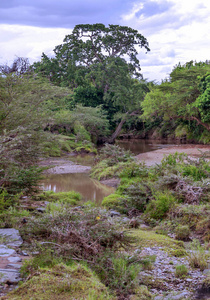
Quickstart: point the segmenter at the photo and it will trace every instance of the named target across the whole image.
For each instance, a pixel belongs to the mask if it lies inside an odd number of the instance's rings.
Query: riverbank
[[[177,152],[180,153],[186,153],[188,156],[196,158],[200,157],[205,153],[209,159],[210,155],[210,145],[203,145],[195,144],[197,145],[190,144],[186,144],[188,145],[177,145],[149,152],[139,154],[136,157],[138,161],[144,161],[147,166],[151,166],[157,164],[159,164],[164,157],[170,154],[173,154]]]
[[[139,154],[135,156],[138,161],[144,161],[147,166],[151,166],[160,163],[162,159],[166,156],[170,154],[179,153],[186,153],[188,156],[196,158],[200,157],[204,154],[207,154],[207,159],[210,158],[210,145],[190,144],[184,145],[176,145],[170,146],[164,145],[164,147],[160,149],[147,152]],[[91,166],[87,166],[76,163],[68,159],[60,158],[51,158],[40,161],[39,165],[43,167],[48,167],[48,169],[44,171],[44,174],[57,174],[78,173],[87,173],[91,171]]]

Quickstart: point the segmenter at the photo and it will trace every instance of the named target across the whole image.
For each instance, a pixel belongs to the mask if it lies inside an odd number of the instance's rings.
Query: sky
[[[10,64],[17,57],[28,57],[31,64],[35,61],[39,61],[43,52],[50,57],[53,57],[55,46],[62,44],[65,35],[70,34],[75,25],[80,24],[87,24],[102,23],[106,25],[111,24],[128,26],[139,31],[143,36],[147,38],[151,51],[146,53],[145,49],[141,49],[138,55],[140,61],[142,74],[145,79],[152,80],[160,82],[168,77],[174,66],[179,63],[183,64],[189,61],[201,61],[210,60],[210,0],[204,0],[96,0],[0,0],[0,64]]]

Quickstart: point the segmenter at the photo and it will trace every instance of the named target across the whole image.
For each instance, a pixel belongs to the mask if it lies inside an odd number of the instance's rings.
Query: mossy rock
[[[40,269],[31,279],[24,283],[18,288],[2,299],[15,300],[23,299],[26,300],[46,300],[51,299],[49,300],[90,299],[100,299],[116,299],[115,297],[110,295],[107,288],[103,285],[95,275],[87,268],[83,266],[79,265],[68,266],[61,264],[59,264],[50,269],[48,268]]]
[[[139,229],[133,229],[135,230],[130,230],[129,233],[131,236],[135,238],[136,242],[136,246],[145,247],[161,247],[168,253],[172,255],[175,255],[173,254],[175,250],[184,250],[184,243],[181,241],[177,241],[167,236],[159,234],[157,234],[153,231],[147,231]]]

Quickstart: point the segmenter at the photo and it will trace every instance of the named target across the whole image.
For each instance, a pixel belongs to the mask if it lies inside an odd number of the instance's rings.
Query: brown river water
[[[90,200],[95,202],[99,206],[103,198],[114,192],[115,190],[114,188],[105,185],[96,180],[91,179],[87,173],[70,173],[68,174],[48,174],[45,180],[42,181],[43,190],[51,190],[55,192],[59,192],[74,191],[79,192],[82,196],[84,202]],[[172,143],[168,143],[164,141],[138,140],[126,140],[118,141],[117,144],[124,149],[129,150],[135,155],[167,147],[172,145]],[[87,155],[80,155],[72,157],[69,157],[69,160],[84,166],[91,166],[94,161],[94,157],[86,154]]]

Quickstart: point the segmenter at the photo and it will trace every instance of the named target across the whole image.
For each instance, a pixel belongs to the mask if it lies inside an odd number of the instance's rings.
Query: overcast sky
[[[159,81],[166,78],[176,64],[180,62],[184,63],[191,60],[201,61],[210,60],[210,0],[95,0],[0,0],[0,64],[10,63],[16,56],[28,57],[31,63],[40,59],[42,52],[49,56],[53,56],[53,50],[55,46],[61,44],[66,34],[70,34],[75,25],[80,24],[92,24],[96,23],[125,25],[137,30],[147,38],[151,50],[147,55],[143,49],[139,54],[139,57],[144,78]]]

